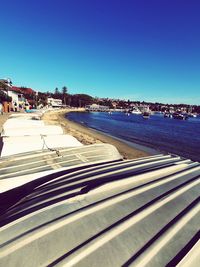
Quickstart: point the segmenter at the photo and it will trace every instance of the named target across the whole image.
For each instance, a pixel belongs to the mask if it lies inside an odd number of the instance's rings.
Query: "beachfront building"
[[[103,112],[109,111],[109,107],[108,106],[104,106],[96,104],[91,104],[93,105],[89,105],[85,106],[85,109],[88,111],[93,111],[96,112],[94,111]]]
[[[17,92],[9,90],[8,91],[8,97],[9,95],[12,99],[12,107],[14,111],[19,111],[19,107],[21,104],[21,107],[23,103],[22,102],[23,98],[22,98],[23,96]]]
[[[9,112],[12,108],[12,103],[10,102],[12,99],[8,93],[9,89],[12,87],[12,83],[10,79],[8,78],[3,78],[5,79],[0,79],[0,91],[2,92],[2,96],[0,100],[2,102],[1,104],[2,108],[1,112]]]
[[[14,111],[19,111],[21,109],[27,109],[29,108],[29,104],[27,100],[23,95],[24,94],[20,94],[20,93],[15,91],[11,89],[7,89],[9,90],[3,90],[8,96],[12,98],[11,107]]]
[[[62,100],[60,99],[51,98],[47,98],[47,102],[48,106],[54,107],[55,108],[62,107]]]
[[[25,110],[29,109],[29,105],[30,106],[28,101],[24,96],[24,95],[20,93],[13,90],[9,90],[8,93],[8,95],[12,97],[12,103],[14,107],[14,110],[17,111],[20,109],[27,109]]]
[[[7,78],[3,79],[0,79],[0,90],[4,92],[8,97],[11,97],[12,101],[8,104],[4,104],[5,107],[5,105],[9,105],[9,109],[7,106],[6,108],[4,107],[4,111],[6,112],[11,110],[18,111],[21,109],[29,109],[29,104],[27,100],[24,96],[20,91],[18,87],[12,86],[12,82],[11,79]]]

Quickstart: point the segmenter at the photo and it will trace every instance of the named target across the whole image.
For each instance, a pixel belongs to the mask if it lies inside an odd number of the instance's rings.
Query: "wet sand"
[[[65,114],[69,112],[76,111],[83,111],[83,109],[75,109],[71,110],[66,109],[62,110],[49,111],[44,114],[42,118],[45,122],[45,124],[49,124],[58,125],[62,126],[63,129],[65,134],[69,134],[73,136],[79,140],[79,141],[85,145],[99,143],[108,143],[114,145],[125,159],[133,159],[148,156],[151,154],[147,152],[137,149],[134,148],[123,142],[111,137],[104,134],[71,121],[65,118]]]

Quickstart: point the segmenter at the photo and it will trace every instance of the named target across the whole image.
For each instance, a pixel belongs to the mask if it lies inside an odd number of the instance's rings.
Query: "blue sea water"
[[[162,114],[151,115],[149,119],[145,119],[140,115],[131,114],[128,117],[125,113],[119,112],[113,112],[112,114],[99,112],[93,112],[89,113],[85,112],[72,112],[67,115],[68,119],[105,133],[128,142],[134,143],[153,148],[162,152],[167,152],[172,153],[195,160],[200,161],[200,117],[194,118],[190,118],[187,120],[181,120],[166,118],[164,118]]]

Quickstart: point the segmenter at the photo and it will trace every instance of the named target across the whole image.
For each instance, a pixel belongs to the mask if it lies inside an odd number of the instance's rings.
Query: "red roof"
[[[35,96],[36,91],[35,91],[31,88],[24,88],[26,87],[22,88],[24,87],[11,86],[13,87],[8,90],[10,90],[22,93],[23,94],[34,94]]]

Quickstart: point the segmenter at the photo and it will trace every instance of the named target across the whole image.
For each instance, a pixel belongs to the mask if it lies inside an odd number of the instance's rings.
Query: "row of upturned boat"
[[[24,267],[55,266],[197,266],[200,261],[199,247],[200,193],[200,163],[174,155],[165,155],[161,154],[138,159],[124,160],[114,146],[107,144],[97,144],[85,146],[72,136],[64,134],[61,127],[45,125],[41,118],[43,114],[37,111],[34,115],[22,114],[11,115],[4,125],[2,134],[3,146],[0,162],[0,266],[20,266]]]

